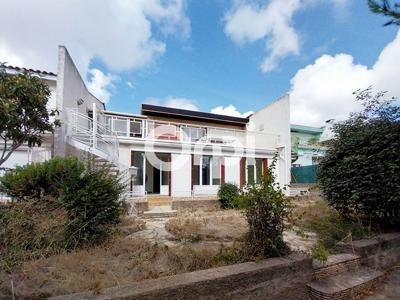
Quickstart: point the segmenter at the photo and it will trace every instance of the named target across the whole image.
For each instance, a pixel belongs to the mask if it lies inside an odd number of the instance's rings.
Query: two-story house
[[[173,197],[192,197],[208,195],[216,195],[220,185],[225,182],[235,183],[239,186],[259,181],[276,155],[277,161],[275,170],[278,182],[283,186],[290,183],[290,120],[289,95],[282,97],[246,118],[241,118],[146,104],[142,104],[140,114],[123,113],[106,110],[105,105],[88,91],[85,84],[65,47],[59,46],[57,74],[52,74],[55,80],[55,106],[60,112],[61,127],[57,129],[48,147],[52,156],[78,155],[82,153],[90,153],[102,160],[112,164],[122,172],[134,168],[137,174],[131,178],[130,189],[130,197],[145,197],[151,195],[161,195]]]

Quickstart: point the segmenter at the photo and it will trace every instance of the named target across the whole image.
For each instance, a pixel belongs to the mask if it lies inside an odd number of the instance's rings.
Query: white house
[[[279,183],[283,186],[290,183],[290,168],[291,160],[289,95],[283,96],[247,118],[241,118],[195,111],[143,104],[139,115],[108,111],[103,103],[89,92],[65,47],[59,46],[57,74],[35,71],[37,75],[47,80],[53,92],[49,108],[58,108],[62,125],[40,150],[46,151],[46,155],[31,156],[39,150],[22,148],[11,157],[6,167],[12,167],[16,164],[45,160],[52,156],[76,155],[88,151],[102,160],[112,163],[122,171],[132,166],[137,169],[137,174],[131,182],[131,196],[162,195],[173,197],[193,197],[205,195],[216,195],[220,185],[226,181],[242,186],[247,182],[257,181],[272,161],[273,157],[277,154],[277,165],[275,170]],[[8,67],[7,72],[18,72],[16,67]]]

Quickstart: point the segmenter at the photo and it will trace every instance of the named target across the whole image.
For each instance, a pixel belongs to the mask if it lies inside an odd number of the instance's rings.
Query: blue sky
[[[139,113],[141,103],[146,102],[230,114],[243,113],[259,109],[285,93],[293,92],[292,122],[320,126],[326,118],[343,118],[348,112],[358,108],[352,101],[351,91],[372,84],[380,89],[387,89],[395,93],[400,93],[398,86],[394,79],[387,83],[386,73],[391,74],[397,71],[385,70],[394,64],[399,67],[400,40],[397,27],[382,27],[385,18],[371,14],[365,0],[292,0],[248,1],[210,0],[132,1],[128,4],[122,0],[83,3],[75,0],[75,7],[64,0],[54,4],[48,1],[32,0],[38,13],[45,1],[47,14],[37,18],[41,22],[50,22],[48,14],[65,8],[54,26],[33,40],[28,54],[17,48],[31,32],[19,32],[10,25],[7,29],[0,29],[0,59],[16,64],[31,64],[36,67],[54,69],[54,64],[48,63],[45,58],[55,51],[57,43],[66,45],[94,94],[107,102],[107,109],[124,112]],[[272,67],[262,70],[261,66],[275,50],[278,55],[272,59]],[[385,53],[384,61],[374,68],[382,51],[395,41],[395,45]],[[17,0],[3,4],[9,10],[18,12]],[[77,28],[65,29],[70,14],[76,21]],[[97,12],[98,18],[85,15],[85,10]],[[73,10],[78,8],[83,11],[81,16]],[[113,9],[101,7],[108,3]],[[232,109],[224,110],[228,105],[233,105]],[[86,25],[92,21],[94,26]],[[56,30],[59,37],[54,38]],[[280,18],[279,11],[284,13]]]

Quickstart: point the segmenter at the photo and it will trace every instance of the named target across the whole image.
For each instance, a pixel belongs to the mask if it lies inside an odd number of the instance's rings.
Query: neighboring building
[[[38,161],[42,161],[48,159],[52,157],[52,135],[45,135],[42,146],[40,147],[29,148],[27,145],[22,145],[2,164],[1,169],[11,169],[17,166],[21,166],[33,162]],[[41,77],[48,84],[51,94],[47,106],[50,111],[56,109],[56,96],[57,76],[55,73],[37,70],[21,68],[12,66],[8,66],[4,68],[7,74],[15,74],[23,72],[30,72],[30,73]],[[0,169],[0,174],[4,173]]]
[[[88,91],[65,47],[59,47],[57,75],[49,72],[49,83],[55,92],[55,101],[52,96],[51,107],[59,110],[62,125],[49,140],[44,149],[52,155],[29,160],[27,151],[24,147],[20,152],[28,157],[20,162],[42,161],[52,156],[78,155],[88,152],[103,160],[111,163],[123,171],[135,166],[137,173],[130,185],[132,197],[142,197],[150,194],[177,197],[192,197],[204,195],[216,195],[220,185],[225,182],[231,182],[243,187],[247,182],[257,182],[277,154],[276,172],[278,183],[282,186],[290,184],[290,122],[289,95],[282,97],[247,118],[242,118],[143,104],[140,115],[107,111],[103,103]],[[46,73],[37,71],[39,77]],[[10,167],[16,160],[12,157]]]
[[[324,131],[324,127],[313,127],[301,125],[297,125],[291,124],[291,140],[292,162],[292,166],[295,167],[306,166],[318,164],[320,158],[324,156],[327,148],[321,145],[321,136]]]

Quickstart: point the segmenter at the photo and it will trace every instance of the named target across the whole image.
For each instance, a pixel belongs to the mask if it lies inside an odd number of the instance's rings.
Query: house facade
[[[321,136],[324,131],[324,127],[314,127],[301,125],[297,125],[291,124],[291,140],[292,162],[292,167],[296,167],[309,166],[318,164],[320,158],[324,156],[326,151],[326,147],[321,144]]]
[[[52,74],[48,84],[54,86],[50,108],[59,110],[61,125],[54,134],[48,136],[48,142],[42,147],[48,155],[18,161],[25,163],[42,161],[54,156],[79,155],[83,153],[91,153],[100,160],[111,163],[122,172],[134,169],[136,174],[130,178],[130,197],[145,197],[149,195],[157,195],[175,197],[192,197],[208,195],[216,195],[221,184],[228,182],[241,186],[258,181],[276,156],[276,177],[280,185],[284,186],[290,184],[290,168],[291,160],[289,95],[278,99],[247,118],[241,118],[146,104],[142,104],[140,114],[136,114],[107,111],[102,101],[93,96],[88,90],[66,48],[60,45],[58,56],[58,67],[57,74]],[[37,151],[23,148],[19,155]],[[13,167],[12,159],[8,167]],[[10,66],[6,72],[12,72]]]

